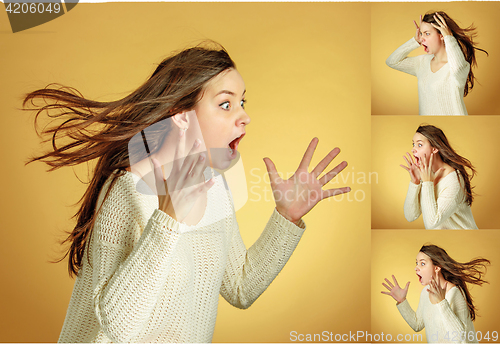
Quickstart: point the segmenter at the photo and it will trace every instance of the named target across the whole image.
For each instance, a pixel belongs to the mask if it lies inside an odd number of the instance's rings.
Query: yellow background
[[[366,4],[332,3],[291,4],[165,3],[106,3],[102,4],[79,4],[70,12],[55,20],[24,32],[12,34],[5,12],[0,11],[1,83],[0,125],[3,169],[0,174],[3,185],[1,201],[0,288],[2,311],[0,315],[0,342],[56,342],[61,329],[74,282],[68,277],[65,264],[50,264],[62,253],[57,241],[75,224],[69,219],[76,209],[70,205],[77,202],[85,190],[70,167],[49,173],[41,162],[23,166],[29,155],[44,152],[33,128],[32,115],[19,111],[23,94],[56,82],[76,88],[88,98],[100,100],[116,100],[137,88],[152,72],[157,64],[173,51],[196,44],[202,39],[212,39],[222,44],[229,51],[246,83],[248,103],[247,110],[252,119],[240,148],[248,182],[264,197],[266,184],[250,174],[266,176],[262,157],[270,156],[280,172],[287,173],[295,170],[309,141],[316,135],[320,140],[313,165],[337,145],[343,150],[335,162],[348,161],[349,166],[342,177],[350,182],[329,185],[333,187],[348,185],[354,190],[349,196],[324,201],[305,217],[308,228],[294,255],[277,279],[249,310],[241,311],[221,302],[213,341],[218,342],[287,342],[291,331],[302,333],[318,333],[324,331],[339,333],[369,329],[370,225],[370,188],[366,183],[351,182],[351,177],[368,172],[370,168],[370,7]],[[237,214],[243,238],[248,247],[257,239],[273,209],[274,201],[250,201],[255,195],[250,193],[248,202]],[[84,180],[86,168],[74,169]],[[351,23],[355,13],[356,24]]]
[[[436,231],[414,230],[409,231],[389,230],[372,231],[372,257],[371,294],[372,334],[391,334],[394,340],[398,334],[406,335],[415,333],[401,316],[392,297],[381,293],[388,290],[381,285],[386,277],[392,282],[392,275],[395,276],[400,286],[404,287],[409,280],[410,282],[407,298],[412,308],[416,311],[423,286],[418,281],[415,271],[416,256],[422,245],[430,243],[440,246],[454,259],[460,262],[465,262],[478,257],[482,257],[491,261],[484,279],[490,283],[482,286],[468,285],[475,305],[478,309],[474,325],[476,332],[480,332],[484,335],[489,331],[491,338],[491,331],[499,332],[498,323],[498,307],[499,303],[498,288],[500,281],[500,271],[498,265],[500,258],[498,247],[500,236],[498,231],[481,230],[477,231],[458,231],[448,230]],[[420,332],[425,343],[425,329]]]
[[[372,170],[377,173],[378,183],[372,183],[372,229],[424,229],[422,217],[410,223],[404,218],[403,207],[410,179],[409,173],[398,165],[407,163],[403,157],[408,151],[411,155],[413,137],[419,125],[424,124],[430,124],[441,128],[447,137],[450,144],[457,153],[471,161],[478,173],[472,180],[473,190],[476,194],[471,207],[474,218],[479,229],[500,229],[500,216],[498,212],[500,183],[498,176],[500,164],[496,158],[500,140],[498,133],[500,126],[500,118],[495,116],[443,117],[401,116],[372,116]]]
[[[500,103],[497,95],[500,90],[500,66],[498,62],[498,57],[500,53],[500,44],[498,44],[498,13],[500,13],[500,2],[486,1],[459,2],[455,1],[443,3],[413,2],[403,3],[371,3],[371,57],[372,115],[418,115],[418,102],[417,77],[390,68],[384,63],[392,52],[415,35],[414,19],[419,24],[419,16],[429,11],[443,10],[462,27],[467,27],[473,23],[477,28],[478,35],[476,41],[479,47],[488,51],[489,57],[482,52],[476,51],[477,66],[473,70],[476,80],[474,88],[464,99],[469,115],[500,115]],[[409,55],[413,56],[424,54],[423,48],[418,48]]]

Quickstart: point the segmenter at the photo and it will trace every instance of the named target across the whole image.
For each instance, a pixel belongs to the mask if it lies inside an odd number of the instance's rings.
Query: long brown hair
[[[444,163],[448,164],[456,170],[458,170],[457,174],[457,178],[461,175],[465,183],[464,190],[466,197],[466,201],[468,205],[471,205],[474,197],[473,194],[473,186],[471,186],[471,179],[476,175],[476,170],[470,161],[456,153],[449,143],[447,138],[442,130],[432,125],[420,125],[416,132],[425,136],[429,141],[432,147],[438,149],[440,156]],[[466,168],[470,170],[470,173],[467,172]]]
[[[113,175],[106,197],[119,176],[123,175],[129,164],[128,144],[130,139],[146,128],[177,113],[192,109],[201,98],[206,84],[213,78],[222,72],[235,66],[226,50],[218,44],[211,42],[216,47],[198,46],[181,51],[163,60],[148,79],[136,90],[122,99],[109,102],[100,102],[84,98],[76,89],[61,86],[57,84],[49,84],[46,88],[34,91],[25,96],[23,106],[25,110],[36,110],[35,123],[36,128],[39,115],[43,112],[60,123],[44,129],[40,135],[49,137],[43,141],[52,141],[52,151],[42,155],[31,158],[26,164],[36,161],[43,161],[51,167],[49,171],[90,161],[97,160],[89,186],[80,200],[81,206],[74,216],[77,220],[76,226],[63,243],[70,242],[70,247],[60,261],[69,256],[68,269],[70,276],[77,275],[81,267],[86,245],[90,238],[97,214],[96,207],[99,194],[107,179]],[[149,146],[149,151],[154,152],[161,144]],[[44,101],[43,105],[35,105],[36,98]],[[63,138],[64,144],[58,145]]]
[[[449,256],[445,250],[435,245],[428,244],[421,247],[420,251],[428,256],[432,261],[434,265],[440,267],[445,280],[457,286],[465,296],[472,321],[475,320],[477,308],[473,305],[473,300],[467,286],[467,284],[481,285],[488,282],[482,278],[486,271],[486,265],[490,264],[489,260],[482,258],[474,259],[468,262],[462,263],[456,261]]]
[[[436,13],[442,16],[458,43],[464,55],[466,61],[470,64],[470,68],[466,83],[464,90],[464,98],[474,86],[474,81],[475,79],[473,71],[473,67],[477,66],[475,51],[478,50],[483,52],[489,55],[486,50],[477,47],[473,39],[477,36],[476,27],[472,24],[468,27],[462,28],[443,11],[434,12],[430,11],[423,16],[423,22],[439,26],[434,17]]]

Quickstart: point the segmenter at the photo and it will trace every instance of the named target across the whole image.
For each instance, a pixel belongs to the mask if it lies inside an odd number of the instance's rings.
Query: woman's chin
[[[210,160],[212,168],[219,170],[223,170],[228,169],[231,165],[232,161],[237,157],[237,152],[224,148],[222,149],[210,149]]]

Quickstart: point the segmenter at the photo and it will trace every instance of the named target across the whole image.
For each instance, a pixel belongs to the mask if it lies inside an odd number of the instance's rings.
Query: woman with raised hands
[[[418,80],[419,115],[468,115],[464,101],[464,97],[473,89],[475,77],[472,68],[477,65],[475,53],[477,49],[486,53],[488,52],[477,47],[473,40],[476,34],[474,25],[463,29],[444,12],[429,12],[420,18],[420,24],[414,23],[416,30],[415,36],[394,51],[386,61],[388,66],[397,70],[416,76]],[[426,54],[408,58],[408,54],[420,46],[423,47]]]
[[[24,105],[31,103],[39,115],[45,111],[61,123],[43,131],[53,141],[53,150],[30,161],[44,161],[54,169],[96,160],[95,168],[76,217],[78,222],[66,241],[70,243],[68,269],[76,279],[59,342],[126,342],[195,343],[211,341],[215,324],[219,293],[230,303],[239,308],[248,308],[264,291],[281,270],[296,247],[305,229],[302,217],[323,199],[350,191],[349,187],[324,190],[324,186],[347,166],[345,161],[319,177],[341,150],[333,149],[310,173],[308,168],[319,139],[312,140],[295,174],[288,180],[280,179],[272,160],[265,159],[277,205],[259,239],[247,251],[240,236],[231,194],[222,176],[214,171],[227,169],[237,157],[237,149],[250,119],[245,110],[245,83],[224,47],[206,48],[198,46],[175,54],[162,61],[147,81],[131,94],[117,101],[101,102],[86,99],[74,89],[49,87],[32,92],[25,97]],[[35,100],[43,100],[46,104],[37,106]]]
[[[477,229],[471,208],[473,197],[471,181],[476,172],[470,161],[456,153],[449,143],[447,138],[442,130],[432,125],[420,125],[413,137],[413,147],[412,154],[408,153],[403,157],[408,165],[399,165],[410,174],[410,181],[404,205],[404,215],[409,222],[413,222],[422,215],[425,229]]]
[[[478,343],[473,323],[476,318],[477,310],[469,290],[468,284],[480,285],[487,282],[482,278],[485,273],[486,265],[490,264],[490,260],[479,258],[463,263],[457,261],[450,257],[444,249],[435,245],[430,244],[422,246],[416,258],[415,271],[421,284],[424,288],[421,293],[416,313],[412,308],[406,298],[409,289],[410,281],[406,284],[404,288],[400,287],[394,275],[392,277],[392,283],[387,277],[382,285],[388,290],[380,292],[392,297],[397,303],[398,310],[410,327],[417,333],[425,327],[427,342],[432,343]]]

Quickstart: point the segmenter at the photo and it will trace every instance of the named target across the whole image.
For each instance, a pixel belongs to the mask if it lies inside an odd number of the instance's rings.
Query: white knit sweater
[[[430,64],[434,55],[421,55],[414,57],[406,57],[409,53],[420,46],[416,39],[412,38],[397,49],[386,59],[387,66],[418,77],[419,111],[419,115],[468,115],[463,97],[464,93],[464,89],[470,68],[470,64],[466,61],[457,41],[452,35],[444,36],[445,46],[448,62],[437,71],[435,73],[431,71]]]
[[[420,332],[425,326],[426,337],[428,343],[478,343],[473,323],[470,316],[466,301],[460,290],[456,286],[451,288],[447,293],[444,300],[436,304],[431,303],[429,298],[428,285],[422,291],[416,313],[411,307],[407,299],[396,306],[407,323],[416,332]]]
[[[444,176],[435,187],[432,181],[421,182],[418,186],[410,181],[404,205],[404,212],[406,219],[410,222],[415,221],[422,213],[425,229],[478,229],[472,214],[471,208],[467,203],[464,188],[464,181],[461,175],[456,171]]]
[[[88,249],[90,262],[85,258],[76,280],[59,342],[127,342],[198,343],[211,341],[216,318],[219,292],[230,304],[240,308],[248,308],[268,286],[284,266],[298,243],[305,228],[303,221],[297,226],[284,218],[275,210],[261,236],[251,248],[246,250],[239,232],[230,193],[225,187],[223,177],[218,175],[215,183],[209,191],[206,211],[201,221],[195,226],[189,226],[176,221],[158,209],[158,198],[154,195],[144,195],[135,190],[140,178],[127,171],[123,176],[119,177],[99,212]],[[98,202],[98,208],[109,185],[109,179],[102,190]]]

